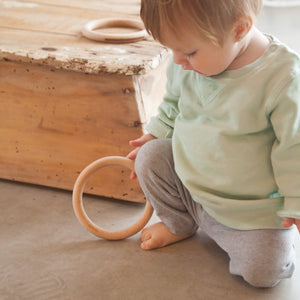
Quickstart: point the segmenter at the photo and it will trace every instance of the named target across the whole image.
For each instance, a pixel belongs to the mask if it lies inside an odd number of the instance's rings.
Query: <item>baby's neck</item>
[[[254,26],[247,36],[241,45],[241,47],[239,53],[236,58],[229,67],[228,70],[234,70],[239,69],[254,62],[262,56],[270,45],[270,41],[267,36],[266,36],[255,27]]]

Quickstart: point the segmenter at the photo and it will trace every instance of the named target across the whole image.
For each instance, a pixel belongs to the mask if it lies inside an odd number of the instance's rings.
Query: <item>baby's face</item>
[[[184,70],[192,70],[201,74],[207,77],[219,74],[228,69],[239,54],[240,48],[237,41],[236,41],[234,32],[228,34],[224,41],[223,47],[214,44],[209,40],[201,35],[186,35],[179,38],[172,33],[166,31],[164,35],[163,44],[173,51],[173,58],[175,63],[181,65]]]

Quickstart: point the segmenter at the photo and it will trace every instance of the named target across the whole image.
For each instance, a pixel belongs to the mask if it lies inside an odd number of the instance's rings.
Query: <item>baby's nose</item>
[[[187,62],[186,58],[184,54],[178,51],[173,51],[173,59],[175,64],[184,65],[188,64],[187,63]]]

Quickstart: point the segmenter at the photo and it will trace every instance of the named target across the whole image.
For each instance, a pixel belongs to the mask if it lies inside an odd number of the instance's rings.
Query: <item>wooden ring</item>
[[[138,232],[147,224],[151,217],[153,212],[153,209],[149,202],[146,202],[145,208],[143,214],[140,219],[131,226],[122,230],[116,231],[110,231],[102,229],[92,222],[85,212],[83,205],[82,197],[85,185],[89,177],[99,169],[108,166],[116,165],[120,165],[130,169],[134,171],[134,161],[124,157],[116,156],[108,156],[95,161],[89,165],[81,172],[76,181],[74,187],[72,200],[73,204],[73,208],[76,216],[79,221],[89,232],[98,237],[109,240],[118,240],[126,238],[132,236]]]
[[[93,40],[106,42],[109,43],[126,43],[138,41],[144,39],[148,35],[146,31],[142,22],[138,20],[118,18],[110,18],[106,19],[93,20],[89,22],[84,26],[82,30],[82,34],[86,37]],[[127,27],[136,28],[140,30],[135,32],[129,33],[103,33],[94,31],[95,29],[106,28],[109,27]]]

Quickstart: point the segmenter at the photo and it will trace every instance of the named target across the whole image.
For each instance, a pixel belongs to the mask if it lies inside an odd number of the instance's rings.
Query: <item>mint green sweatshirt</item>
[[[207,212],[219,222],[230,227],[243,230],[270,228],[283,228],[281,224],[283,216],[300,219],[300,59],[298,55],[271,36],[272,43],[263,55],[253,63],[237,70],[227,71],[212,77],[205,77],[193,71],[184,70],[173,62],[168,65],[166,93],[158,111],[158,115],[152,118],[147,127],[148,132],[159,138],[172,138],[174,160],[176,172],[195,200],[200,203]]]

